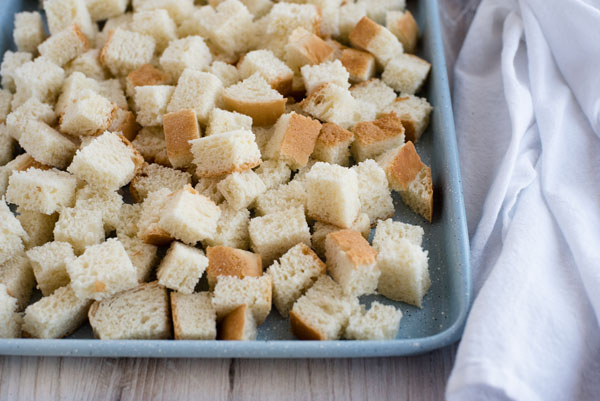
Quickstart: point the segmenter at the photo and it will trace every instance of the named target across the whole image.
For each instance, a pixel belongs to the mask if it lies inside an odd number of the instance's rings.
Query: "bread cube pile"
[[[419,94],[432,65],[414,54],[418,45],[418,25],[402,0],[305,0],[301,1],[237,0],[163,0],[43,0],[49,34],[38,11],[15,14],[13,35],[17,50],[5,52],[0,68],[0,279],[0,337],[62,338],[89,320],[97,339],[255,340],[273,305],[297,338],[314,340],[353,339],[395,339],[403,313],[394,306],[373,302],[368,310],[358,302],[360,296],[378,293],[390,299],[421,307],[430,285],[427,251],[422,248],[423,227],[391,220],[395,210],[391,194],[396,191],[407,206],[430,223],[433,218],[433,188],[431,168],[422,161],[415,146],[428,127],[432,106]],[[29,302],[35,287],[42,293],[39,301]],[[373,227],[376,231],[372,243],[367,240]]]

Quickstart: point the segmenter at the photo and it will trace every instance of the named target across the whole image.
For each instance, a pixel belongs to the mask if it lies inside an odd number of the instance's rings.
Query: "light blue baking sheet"
[[[373,300],[395,305],[404,313],[397,339],[388,341],[327,341],[315,342],[295,340],[289,329],[289,322],[273,310],[264,324],[259,327],[258,341],[249,342],[150,340],[92,340],[92,331],[87,324],[68,338],[56,340],[26,339],[0,339],[0,354],[14,355],[139,357],[232,357],[255,358],[356,357],[408,355],[422,353],[453,343],[461,336],[471,300],[471,276],[469,258],[469,248],[453,117],[444,54],[437,0],[408,1],[408,6],[415,16],[423,33],[420,55],[432,63],[432,71],[423,93],[434,107],[429,128],[416,147],[424,162],[431,166],[434,185],[434,220],[431,225],[407,209],[398,198],[394,198],[396,209],[395,219],[408,223],[424,225],[425,233],[423,247],[429,251],[432,284],[421,309],[377,296],[361,297],[361,303],[368,305]],[[3,0],[0,12],[0,38],[1,50],[14,49],[12,38],[13,14],[18,11],[36,9],[38,1]]]

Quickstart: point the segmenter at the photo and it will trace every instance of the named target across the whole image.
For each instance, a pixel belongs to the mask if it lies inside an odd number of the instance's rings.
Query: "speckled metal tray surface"
[[[289,329],[289,323],[274,310],[259,329],[258,340],[250,342],[150,340],[94,340],[89,325],[84,326],[68,338],[56,340],[26,339],[0,339],[0,354],[54,356],[167,357],[217,357],[272,358],[389,356],[418,354],[451,344],[460,338],[471,301],[471,276],[469,260],[469,248],[453,118],[439,17],[437,0],[408,1],[408,5],[415,16],[423,33],[421,43],[421,56],[433,63],[432,71],[423,94],[434,106],[430,127],[417,145],[417,149],[425,163],[431,165],[434,185],[434,220],[431,225],[407,209],[398,197],[394,198],[396,209],[395,219],[424,226],[425,233],[423,247],[429,251],[432,286],[424,300],[423,309],[388,300],[380,296],[361,297],[361,303],[367,305],[374,300],[398,306],[404,314],[397,339],[385,341],[326,341],[316,342],[295,340]],[[2,53],[14,47],[12,39],[13,16],[16,11],[36,9],[38,0],[3,0],[0,12],[0,41]]]

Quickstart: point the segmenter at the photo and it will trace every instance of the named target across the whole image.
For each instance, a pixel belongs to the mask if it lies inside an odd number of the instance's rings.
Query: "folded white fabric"
[[[447,388],[447,400],[600,400],[600,7],[600,2],[592,0],[483,0],[474,19],[455,67],[454,108],[471,245],[475,289],[477,293]]]

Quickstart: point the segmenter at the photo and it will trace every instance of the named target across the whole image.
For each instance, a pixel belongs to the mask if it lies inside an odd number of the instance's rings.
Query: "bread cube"
[[[193,0],[157,0],[141,1],[135,0],[134,8],[138,11],[160,9],[164,9],[168,11],[170,17],[179,25],[194,11]]]
[[[185,187],[169,195],[165,201],[160,213],[161,215],[157,226],[175,238],[188,244],[193,245],[197,242],[214,236],[221,212],[220,208],[209,199],[197,193],[190,185],[186,185]]]
[[[106,98],[91,90],[87,89],[77,93],[77,101],[69,102],[66,106],[64,113],[60,119],[60,130],[64,133],[75,136],[81,136],[98,135],[105,131],[110,127],[117,110],[117,106]]]
[[[173,191],[180,189],[187,184],[191,184],[191,175],[186,172],[166,167],[156,164],[145,164],[138,175],[133,178],[130,184],[130,192],[135,202],[141,202],[146,198],[148,194],[162,188],[167,188]]]
[[[396,36],[402,44],[405,52],[408,53],[413,53],[415,52],[419,34],[418,26],[411,12],[407,10],[403,11],[392,10],[386,12],[385,24],[386,28]]]
[[[121,291],[137,286],[137,274],[121,242],[115,238],[109,238],[105,242],[87,247],[82,255],[75,259],[67,262],[66,268],[71,280],[71,285],[78,298],[101,300]]]
[[[6,286],[8,295],[17,299],[17,309],[21,310],[28,305],[35,283],[35,279],[30,261],[24,253],[18,253],[0,264],[0,283]]]
[[[405,129],[406,140],[417,143],[423,133],[428,127],[430,119],[430,115],[433,109],[426,99],[411,95],[403,96],[398,97],[390,104],[383,109],[380,113],[387,113],[394,112],[400,118]]]
[[[41,14],[36,11],[32,12],[24,12],[16,13],[14,17],[14,23],[13,38],[18,50],[24,52],[35,53],[39,44],[43,42],[46,36],[43,25]]]
[[[226,108],[230,110],[245,114],[251,117],[255,125],[269,125],[275,123],[281,114],[285,113],[285,106],[286,100],[280,93],[273,89],[260,74],[256,73],[240,82],[234,85],[230,86],[223,91],[223,100]]]
[[[312,287],[294,303],[293,307],[289,314],[292,333],[300,340],[332,340],[339,339],[348,323],[350,316],[360,309],[357,297],[345,294],[340,286],[327,275],[321,275]]]
[[[422,308],[422,302],[423,298],[429,289],[431,284],[428,268],[428,253],[407,239],[402,238],[398,241],[394,242],[386,242],[379,250],[377,257],[377,265],[381,273],[377,290],[382,295],[390,299],[407,303]]]
[[[312,250],[305,243],[299,243],[286,252],[278,261],[274,261],[267,271],[273,282],[273,302],[282,317],[287,317],[291,309],[293,304],[321,275],[325,274],[326,266]]]
[[[122,84],[120,79],[108,79],[98,83],[98,93],[122,109],[127,110],[129,107],[128,101],[125,95]]]
[[[164,9],[156,9],[152,10],[141,10],[134,13],[131,25],[131,29],[136,32],[153,37],[155,41],[157,53],[163,52],[169,45],[170,42],[177,39],[176,29],[176,25],[169,15],[168,11]]]
[[[50,34],[54,35],[74,24],[77,24],[84,34],[91,40],[95,37],[96,30],[89,13],[85,0],[45,0],[43,4]]]
[[[340,58],[341,63],[345,67],[349,74],[349,81],[352,83],[356,83],[366,81],[373,77],[376,71],[376,65],[374,56],[369,53],[354,49],[349,48],[342,50]]]
[[[53,239],[53,232],[54,226],[58,218],[58,214],[48,215],[34,211],[29,211],[18,207],[17,211],[18,213],[17,218],[28,236],[28,239],[24,240],[25,249],[28,249],[45,244]]]
[[[311,94],[304,99],[300,104],[303,111],[316,118],[322,121],[335,123],[345,128],[354,124],[355,115],[359,109],[356,101],[347,89],[341,86],[328,82],[314,89]]]
[[[385,220],[381,220],[378,222],[373,240],[373,246],[377,251],[383,248],[387,242],[393,243],[397,242],[401,239],[405,239],[419,247],[422,245],[422,238],[424,234],[424,230],[421,226],[404,223],[390,219]]]
[[[100,81],[105,80],[108,76],[107,72],[101,64],[99,60],[100,50],[98,49],[90,49],[75,58],[65,66],[65,71],[68,76],[74,72],[80,72],[90,78]]]
[[[313,227],[313,232],[311,239],[312,246],[315,251],[320,257],[325,258],[325,241],[328,234],[336,231],[343,230],[340,227],[333,225],[317,221]],[[368,239],[371,232],[371,225],[369,217],[366,213],[360,213],[356,220],[353,223],[350,229],[361,233],[364,238]]]
[[[352,153],[356,161],[361,162],[367,159],[374,159],[389,150],[403,145],[405,138],[405,131],[401,120],[394,112],[381,115],[378,119],[373,121],[363,122],[356,124],[353,130],[354,131],[355,139],[352,145]]]
[[[59,66],[63,66],[68,62],[87,51],[89,48],[89,44],[88,40],[77,25],[72,25],[72,26],[61,31],[51,36],[38,46],[38,48],[40,55],[46,58]]]
[[[49,296],[57,289],[69,284],[70,279],[66,269],[66,263],[76,258],[72,247],[68,242],[53,241],[40,246],[35,247],[27,251],[27,257],[29,258],[38,287],[44,296]]]
[[[131,111],[125,110],[118,108],[109,128],[108,127],[108,131],[122,134],[124,137],[130,141],[133,141],[137,135],[140,126],[137,124],[135,115]]]
[[[93,21],[98,21],[105,20],[109,18],[118,17],[124,13],[126,9],[128,4],[128,0],[86,0],[86,4],[89,11],[91,17]]]
[[[366,2],[347,2],[339,7],[338,26],[339,34],[337,38],[345,43],[348,42],[349,35],[354,28],[361,19],[362,17],[366,16],[367,10],[366,10],[368,3]]]
[[[326,83],[337,85],[345,89],[350,88],[349,79],[349,73],[339,60],[332,61],[327,61],[317,65],[306,65],[301,68],[301,72],[307,94],[309,95],[316,89]]]
[[[263,264],[266,268],[276,259],[282,255],[295,245],[301,242],[310,245],[310,234],[303,208],[292,208],[251,219],[249,225],[249,232],[252,250],[262,256]]]
[[[289,165],[291,169],[296,170],[306,165],[309,157],[313,151],[315,144],[321,128],[320,122],[294,112],[282,115],[275,125],[273,134],[265,149],[265,157],[272,159],[280,159],[284,161]]]
[[[199,177],[215,177],[237,172],[245,171],[259,165],[261,161],[260,156],[260,152],[254,140],[254,135],[251,131],[243,130],[238,130],[220,134],[216,134],[206,137],[190,141],[191,145],[191,151],[194,156],[194,164],[197,166],[196,173]]]
[[[319,135],[316,140],[314,150],[311,157],[316,160],[343,166],[348,166],[350,162],[350,146],[354,138],[353,133],[333,123],[326,123],[322,125]]]
[[[209,288],[213,290],[220,276],[231,276],[240,278],[249,277],[259,277],[263,274],[261,255],[227,246],[212,246],[207,248],[208,266],[206,270]]]
[[[169,75],[150,64],[145,64],[129,73],[126,78],[126,89],[128,96],[133,97],[135,96],[135,88],[139,86],[154,85],[167,85],[171,82]]]
[[[21,135],[30,121],[38,120],[46,123],[49,125],[53,125],[56,120],[56,115],[50,105],[41,102],[35,98],[31,98],[9,114],[6,119],[6,125],[9,135],[15,139],[20,140]]]
[[[139,231],[138,222],[140,218],[142,209],[142,203],[137,203],[131,204],[123,203],[118,214],[118,223],[116,229],[117,235],[132,236],[136,236]]]
[[[234,172],[226,177],[217,184],[218,189],[224,197],[230,207],[236,210],[249,207],[259,195],[266,191],[266,187],[258,175],[251,170],[249,170],[242,172]]]
[[[101,64],[108,68],[113,75],[119,75],[124,76],[135,70],[145,64],[150,63],[154,53],[156,45],[153,37],[130,31],[121,28],[117,28],[109,33],[107,41],[101,51],[100,56],[100,60]]]
[[[246,53],[237,66],[240,73],[240,77],[244,79],[249,77],[256,73],[260,74],[272,88],[283,94],[289,93],[292,85],[293,71],[283,62],[279,59],[269,50],[256,50]]]
[[[217,319],[221,320],[235,309],[241,305],[247,305],[258,325],[262,324],[268,315],[271,309],[272,291],[272,282],[271,277],[267,275],[257,277],[246,277],[242,278],[231,276],[220,276],[217,281],[214,290],[212,302],[217,314]]]
[[[78,178],[85,181],[91,185],[108,190],[116,190],[130,182],[142,165],[143,161],[142,157],[131,144],[122,136],[110,132],[106,132],[100,136],[95,138],[86,146],[78,150],[67,170],[72,173]]]
[[[36,161],[27,153],[24,153],[19,155],[5,165],[0,167],[0,194],[3,195],[6,193],[9,182],[9,178],[11,174],[15,171],[23,171],[31,167],[35,167],[41,169],[49,169],[50,167],[42,164]]]
[[[395,10],[401,10],[405,9],[406,5],[406,0],[373,0],[368,3],[367,13],[368,17],[374,20],[379,24],[384,24],[386,15],[388,11]]]
[[[348,339],[361,340],[395,340],[399,329],[399,325],[402,317],[402,312],[391,305],[385,305],[375,301],[371,303],[369,311],[362,310],[358,313],[353,314],[349,320],[348,326],[345,330],[344,337]]]
[[[63,115],[70,104],[78,102],[83,92],[87,90],[94,92],[95,96],[102,96],[99,94],[100,88],[99,82],[92,78],[87,77],[85,74],[76,71],[70,74],[65,80],[60,94],[55,105],[55,112],[59,115]],[[109,99],[101,99],[101,102],[105,102]],[[94,102],[92,105],[96,105]]]
[[[349,39],[352,46],[369,52],[374,55],[378,63],[382,66],[386,66],[389,61],[397,55],[403,53],[403,49],[402,45],[394,35],[387,29],[368,17],[363,17],[357,24],[349,35]]]
[[[7,201],[16,204],[24,209],[49,214],[59,211],[63,208],[73,206],[75,195],[75,191],[77,184],[77,180],[73,175],[57,170],[42,170],[35,168],[31,168],[25,171],[17,171],[13,172],[9,179],[9,184],[6,195]]]
[[[137,281],[141,283],[148,280],[158,258],[157,252],[158,248],[154,245],[145,243],[144,241],[134,236],[125,235],[118,231],[116,236],[123,246],[129,257],[136,271]]]
[[[136,287],[119,293],[109,298],[93,303],[88,312],[88,317],[96,338],[103,339],[167,339],[171,337],[172,328],[169,313],[169,297],[167,289],[154,282],[141,284]]]
[[[209,115],[208,126],[206,131],[206,135],[209,135],[239,130],[252,130],[252,118],[246,115],[235,112],[228,111],[217,108],[214,108]]]
[[[8,260],[22,252],[24,248],[23,242],[29,239],[28,235],[17,218],[13,214],[4,200],[4,197],[0,201],[0,231],[2,247],[0,247],[0,264]]]
[[[15,99],[19,96],[24,101],[19,103],[20,105],[33,96],[42,102],[49,103],[53,103],[60,91],[65,77],[64,69],[44,57],[39,57],[34,60],[25,63],[15,70],[13,77],[17,92]],[[13,100],[13,108],[15,108],[15,100]],[[36,76],[36,80],[31,78]]]
[[[170,298],[173,322],[174,336],[175,340],[215,340],[217,336],[216,321],[216,313],[211,300],[212,296],[210,292],[202,292],[190,294],[184,294],[176,292],[170,292]]]
[[[220,52],[230,55],[238,54],[248,49],[250,45],[252,38],[248,33],[252,30],[253,17],[245,6],[239,0],[226,0],[217,5],[212,16],[210,28],[208,32],[208,37]]]
[[[265,186],[266,190],[274,189],[290,181],[291,171],[285,162],[278,160],[267,160],[262,163],[255,171]]]
[[[2,89],[0,92],[0,123],[4,124],[6,118],[10,112],[11,108],[11,103],[13,96],[11,92],[7,89]],[[7,136],[7,131],[5,125],[3,125],[1,131],[5,131],[1,134],[6,134]],[[3,148],[0,152],[5,152]],[[0,160],[2,160],[1,155]],[[4,164],[7,162],[3,163]]]
[[[170,75],[173,80],[177,80],[186,68],[194,70],[203,71],[208,67],[212,60],[212,56],[209,49],[204,40],[201,36],[189,36],[181,39],[171,41],[166,49],[162,54],[160,58],[160,64],[165,71]]]
[[[249,307],[245,304],[239,306],[225,316],[220,325],[219,334],[219,340],[225,340],[250,341],[256,340],[257,335],[256,322]]]
[[[331,165],[326,163],[318,162],[311,169],[306,176],[307,208],[308,216],[317,220],[336,225],[343,228],[349,228],[355,220],[360,211],[360,202],[358,192],[358,183],[356,172],[350,169],[335,165]]]
[[[21,337],[21,328],[22,320],[21,316],[17,311],[17,300],[8,294],[6,286],[0,283],[0,338],[14,338]]]
[[[139,218],[137,224],[139,230],[137,236],[145,242],[150,244],[159,245],[164,245],[169,243],[173,240],[172,236],[163,229],[158,226],[161,216],[161,210],[171,192],[168,188],[161,188],[159,190],[149,193],[143,203]]]
[[[222,212],[218,222],[216,232],[212,239],[206,239],[205,243],[210,246],[216,246],[220,245],[243,249],[249,249],[249,241],[248,226],[250,218],[250,212],[246,208],[235,210],[224,203],[221,207]]]
[[[146,127],[141,129],[132,142],[132,144],[142,155],[145,161],[149,163],[156,163],[168,167],[172,167],[167,155],[166,148],[166,144],[164,134],[162,127]]]
[[[114,230],[119,224],[119,214],[120,210],[123,205],[123,198],[117,191],[109,191],[89,185],[86,185],[79,188],[76,193],[75,207],[80,208],[100,211],[105,231],[107,234]]]
[[[264,25],[263,27],[267,43],[267,47],[274,52],[276,56],[283,57],[289,35],[297,28],[301,27],[312,33],[319,35],[321,24],[321,12],[314,4],[301,4],[277,3],[271,9],[267,16],[263,18]]]
[[[32,54],[28,52],[14,52],[7,50],[4,54],[2,62],[0,68],[0,73],[2,77],[1,82],[3,88],[14,92],[16,89],[14,78],[15,72],[19,67],[28,62],[32,61]]]
[[[218,189],[217,185],[223,177],[219,175],[218,177],[208,178],[197,178],[198,180],[195,189],[197,192],[205,196],[210,199],[217,204],[221,204],[224,200],[223,196]]]
[[[368,80],[354,85],[350,89],[351,94],[355,99],[373,104],[377,110],[382,110],[396,100],[396,95],[393,89],[386,85],[384,82],[377,78],[372,78]]]
[[[257,215],[261,216],[284,211],[290,208],[306,208],[307,202],[307,196],[304,184],[303,183],[295,179],[288,183],[267,191],[264,194],[257,198],[255,209]]]
[[[173,86],[165,85],[147,85],[145,86],[139,86],[135,87],[135,103],[138,110],[136,119],[139,124],[143,126],[157,126],[163,124],[163,115],[166,113],[167,107],[171,99],[175,89]]]
[[[163,118],[163,123],[167,153],[170,163],[176,168],[182,168],[191,164],[193,160],[193,156],[190,150],[191,146],[189,141],[200,138],[200,132],[195,111],[192,109],[183,109],[178,111],[165,114]]]
[[[21,135],[19,142],[23,149],[33,156],[35,159],[41,163],[59,168],[66,168],[70,163],[77,149],[77,147],[74,142],[51,127],[43,122],[35,121],[29,121]]]
[[[394,207],[385,171],[373,160],[368,159],[353,167],[357,174],[359,190],[359,196],[361,207],[361,212],[366,213],[369,217],[371,224],[375,224],[378,219],[386,219],[394,215]]]
[[[165,256],[158,267],[157,274],[158,283],[170,289],[186,294],[192,294],[197,284],[204,272],[209,262],[202,250],[174,241],[169,248]]]
[[[431,68],[430,63],[414,55],[408,54],[399,54],[390,60],[386,66],[382,75],[382,80],[395,90],[404,94],[414,94],[420,90],[424,83],[428,75]]]
[[[187,68],[182,72],[171,100],[167,108],[168,113],[185,109],[194,109],[200,122],[205,124],[208,119],[210,111],[215,107],[215,103],[219,100],[223,90],[222,82],[215,76],[211,74]]]
[[[29,336],[35,338],[62,338],[74,332],[86,319],[86,315],[92,301],[78,298],[71,287],[68,285],[58,289],[48,296],[45,296],[35,303],[28,306],[24,313],[22,330]]]
[[[237,83],[240,79],[239,73],[236,67],[222,61],[214,60],[208,69],[208,72],[218,77],[222,82],[224,87],[228,87]]]
[[[66,208],[62,210],[53,231],[55,240],[70,243],[77,254],[83,253],[86,247],[103,242],[105,238],[105,233],[101,211],[97,210],[92,210],[81,207],[77,208]]]
[[[301,67],[305,65],[317,65],[329,60],[333,57],[333,48],[318,36],[301,27],[292,31],[288,38],[288,42],[285,48],[285,61],[295,73],[299,72]]]

